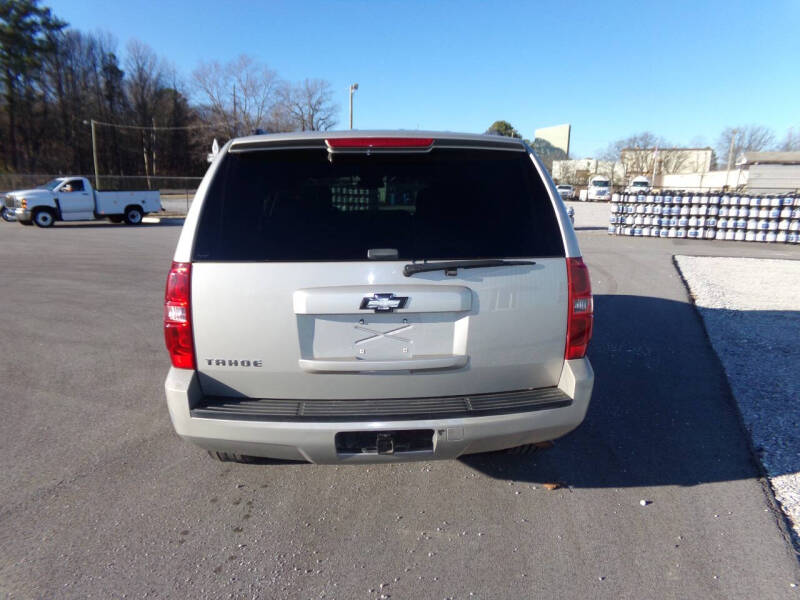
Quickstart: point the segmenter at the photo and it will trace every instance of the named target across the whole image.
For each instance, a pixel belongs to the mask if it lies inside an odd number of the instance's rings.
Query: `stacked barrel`
[[[662,190],[636,194],[618,193],[612,194],[609,234],[643,237],[681,238],[761,242],[800,243],[800,194],[766,195],[707,192],[700,193],[671,190]]]

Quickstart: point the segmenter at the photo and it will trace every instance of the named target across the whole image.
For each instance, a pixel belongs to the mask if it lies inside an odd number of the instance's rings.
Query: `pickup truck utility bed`
[[[279,134],[236,139],[226,145],[205,176],[184,225],[167,281],[164,328],[172,365],[165,386],[170,416],[178,434],[228,461],[257,456],[330,463],[453,458],[463,454],[507,448],[556,438],[577,427],[586,415],[594,374],[585,355],[592,328],[592,302],[589,280],[565,206],[537,156],[520,140],[490,136],[413,132]]]

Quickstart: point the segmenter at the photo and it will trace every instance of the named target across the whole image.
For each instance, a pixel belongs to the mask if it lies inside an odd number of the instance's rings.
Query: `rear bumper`
[[[566,361],[557,388],[572,400],[567,406],[512,413],[452,418],[429,418],[416,420],[300,421],[275,420],[271,421],[193,417],[190,408],[202,404],[203,398],[195,371],[171,368],[165,383],[168,408],[174,428],[181,437],[208,450],[290,460],[302,460],[317,463],[356,463],[443,459],[451,459],[466,454],[489,451],[558,438],[573,430],[583,421],[591,397],[594,375],[588,359]],[[353,454],[337,453],[335,438],[337,433],[353,431],[383,432],[407,430],[434,430],[431,450],[393,454]]]

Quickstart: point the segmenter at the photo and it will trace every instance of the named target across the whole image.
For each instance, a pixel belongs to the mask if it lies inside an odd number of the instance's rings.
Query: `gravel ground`
[[[676,256],[676,260],[704,321],[713,346],[721,360],[755,448],[770,478],[776,497],[791,521],[795,533],[800,540],[800,402],[800,351],[798,345],[800,331],[800,261],[766,259]]]

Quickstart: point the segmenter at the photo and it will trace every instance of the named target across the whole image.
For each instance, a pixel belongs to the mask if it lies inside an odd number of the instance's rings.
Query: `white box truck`
[[[5,204],[8,210],[12,210],[17,221],[24,225],[35,224],[40,227],[50,227],[57,221],[86,221],[104,219],[117,223],[124,221],[131,225],[139,224],[146,214],[162,210],[159,191],[96,191],[85,177],[68,176],[54,179],[36,188],[11,192],[6,195]]]

